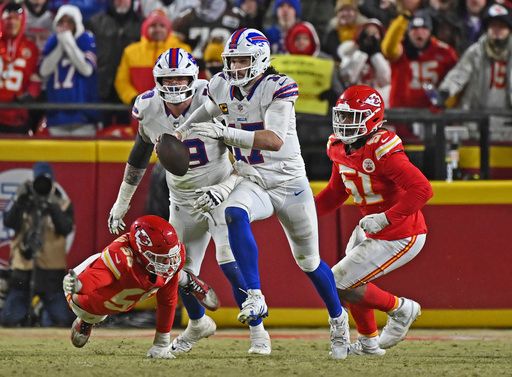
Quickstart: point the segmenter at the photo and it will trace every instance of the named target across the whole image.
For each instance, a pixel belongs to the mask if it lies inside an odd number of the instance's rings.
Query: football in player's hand
[[[166,170],[175,175],[182,176],[186,174],[188,170],[190,160],[190,156],[188,147],[174,136],[170,134],[162,134],[159,141],[157,143],[155,149],[160,162]]]

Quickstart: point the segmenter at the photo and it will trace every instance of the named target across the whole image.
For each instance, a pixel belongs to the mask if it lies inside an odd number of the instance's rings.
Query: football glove
[[[157,358],[172,359],[177,357],[170,352],[171,345],[170,342],[170,333],[164,333],[156,332],[155,335],[152,347],[148,351],[146,356],[149,358]]]
[[[201,136],[219,140],[223,140],[225,144],[245,149],[252,149],[254,142],[254,132],[238,129],[231,127],[227,127],[221,124],[215,123],[197,123],[193,125],[192,131]]]
[[[108,221],[108,225],[110,233],[114,234],[118,234],[124,230],[126,226],[123,220],[123,218],[127,212],[130,207],[129,203],[120,202],[116,201],[113,206],[110,212]]]
[[[77,293],[81,290],[82,286],[82,284],[78,278],[74,270],[70,269],[67,275],[64,277],[63,282],[63,289],[66,294],[73,294]]]
[[[195,190],[195,194],[202,194],[193,204],[194,208],[203,212],[209,212],[219,206],[229,195],[237,185],[241,182],[243,178],[237,175],[231,174],[227,179],[220,183],[215,185],[205,187]]]
[[[378,213],[376,214],[372,214],[365,216],[360,220],[359,225],[365,232],[372,234],[378,233],[387,226],[390,224],[384,213]]]

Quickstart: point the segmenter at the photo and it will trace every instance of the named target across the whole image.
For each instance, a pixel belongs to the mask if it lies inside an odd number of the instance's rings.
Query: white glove
[[[231,174],[227,179],[220,183],[215,185],[203,187],[194,191],[198,194],[202,194],[193,204],[194,208],[203,212],[209,212],[219,206],[229,195],[237,185],[241,182],[243,178],[237,175]]]
[[[117,235],[125,229],[125,224],[123,218],[127,212],[130,207],[129,203],[116,201],[113,206],[110,212],[108,221],[108,225],[110,233]]]
[[[164,333],[156,332],[154,338],[153,345],[148,351],[146,356],[149,358],[156,358],[173,359],[177,357],[170,352],[171,347],[170,338],[170,333]]]
[[[224,140],[225,144],[245,149],[252,149],[254,142],[254,132],[229,127],[216,123],[197,123],[193,125],[192,131],[201,136],[219,140]]]
[[[67,275],[64,277],[63,282],[63,289],[66,294],[72,294],[77,293],[81,290],[82,286],[82,284],[78,278],[74,270],[70,269]]]
[[[390,224],[384,213],[378,213],[376,214],[371,214],[364,217],[360,220],[359,225],[365,232],[372,234],[378,233],[387,226]]]

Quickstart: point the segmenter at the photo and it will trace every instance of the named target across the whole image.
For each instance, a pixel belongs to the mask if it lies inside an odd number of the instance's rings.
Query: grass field
[[[94,329],[90,342],[82,349],[75,349],[70,342],[68,329],[0,329],[0,376],[138,376],[167,376],[186,377],[219,376],[223,377],[240,376],[280,377],[287,376],[413,376],[512,376],[512,330],[411,330],[408,339],[392,349],[383,357],[350,357],[343,361],[335,361],[328,358],[328,329],[317,330],[271,329],[273,351],[270,357],[248,357],[248,332],[237,330],[219,330],[216,335],[199,343],[190,353],[171,360],[153,360],[145,358],[145,353],[152,343],[153,330]]]

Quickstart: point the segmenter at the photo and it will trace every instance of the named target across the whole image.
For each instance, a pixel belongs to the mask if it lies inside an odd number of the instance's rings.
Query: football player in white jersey
[[[258,249],[249,225],[252,221],[266,219],[275,212],[286,233],[296,262],[312,281],[328,309],[331,328],[331,356],[336,359],[346,358],[349,334],[347,313],[340,304],[331,270],[320,258],[319,251],[317,221],[314,199],[306,174],[296,130],[294,103],[298,95],[298,86],[291,78],[281,75],[270,66],[270,52],[268,39],[257,29],[241,29],[234,32],[226,43],[222,56],[224,64],[223,72],[213,76],[208,86],[209,99],[193,113],[177,131],[176,136],[185,138],[191,132],[219,140],[232,147],[235,159],[248,163],[252,168],[251,179],[246,178],[234,188],[223,204],[228,228],[231,248],[249,288],[248,295],[237,318],[243,322],[266,316],[268,311],[260,286],[258,266]],[[221,115],[225,124],[201,123]],[[212,187],[209,196],[219,191]],[[224,196],[212,195],[222,200]]]
[[[215,322],[205,314],[205,310],[195,298],[200,298],[203,305],[213,310],[217,304],[215,293],[203,282],[197,278],[208,243],[212,237],[216,247],[216,258],[222,270],[232,286],[235,299],[240,307],[247,297],[247,288],[241,272],[230,249],[223,205],[211,213],[211,217],[205,217],[193,206],[196,199],[201,196],[200,187],[221,183],[232,174],[232,166],[225,143],[190,132],[190,136],[183,141],[190,151],[189,171],[182,177],[166,172],[166,179],[170,194],[170,221],[175,228],[180,239],[185,245],[187,253],[187,261],[184,268],[185,273],[180,274],[180,294],[190,319],[187,329],[172,341],[172,353],[188,352],[199,339],[212,335],[216,328]],[[124,229],[123,218],[129,207],[130,201],[144,174],[154,147],[161,134],[172,132],[195,110],[207,101],[207,81],[198,79],[198,67],[194,58],[183,49],[171,48],[162,54],[158,59],[153,70],[156,87],[138,96],[133,107],[132,114],[139,122],[139,130],[125,169],[124,177],[115,203],[111,210],[109,220],[109,230],[116,234]],[[251,346],[248,353],[268,355],[271,351],[271,344],[261,319],[256,319],[250,323]]]

